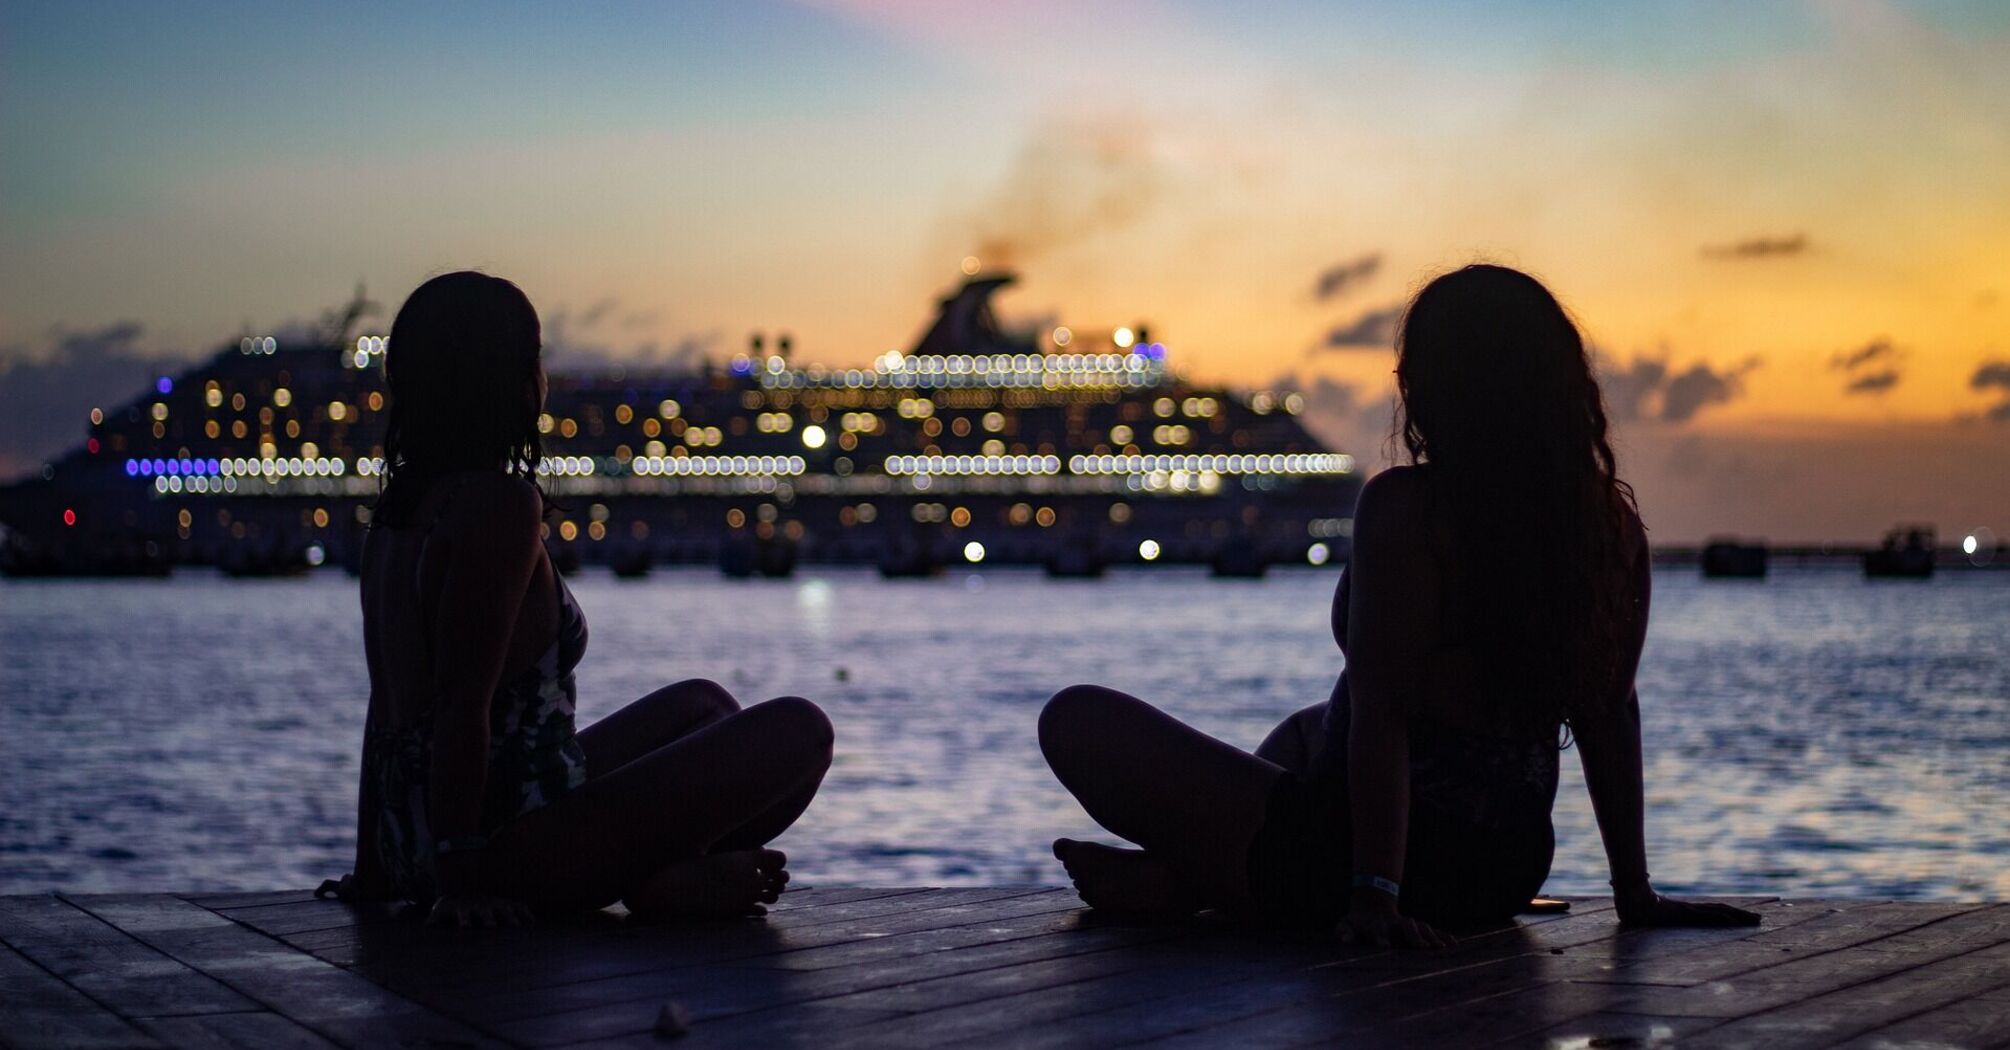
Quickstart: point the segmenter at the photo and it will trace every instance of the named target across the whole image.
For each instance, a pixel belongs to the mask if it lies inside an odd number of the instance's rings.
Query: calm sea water
[[[729,581],[710,571],[666,571],[636,582],[588,572],[574,583],[593,625],[592,647],[580,672],[582,718],[595,718],[671,679],[713,677],[747,702],[794,692],[822,702],[838,727],[838,756],[822,796],[782,842],[804,882],[955,885],[1062,881],[1046,845],[1056,834],[1095,835],[1095,828],[1048,774],[1033,741],[1038,706],[1060,684],[1094,680],[1133,692],[1230,741],[1252,748],[1282,716],[1325,697],[1341,662],[1325,626],[1333,575],[1303,568],[1244,583],[1173,568],[1072,582],[1011,570],[888,583],[869,572],[812,569],[789,581]],[[2010,898],[2010,573],[1945,574],[1929,582],[1867,582],[1852,570],[1785,568],[1763,583],[1702,581],[1690,571],[1661,571],[1643,671],[1651,866],[1664,889],[1907,898]],[[283,581],[230,581],[189,571],[170,580],[0,584],[0,892],[226,890],[308,885],[348,868],[365,686],[353,581],[336,572]],[[1575,763],[1566,758],[1552,892],[1602,892],[1606,870]]]

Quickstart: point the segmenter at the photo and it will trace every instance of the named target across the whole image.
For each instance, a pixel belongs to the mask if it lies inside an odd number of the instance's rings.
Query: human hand
[[[337,879],[324,880],[314,892],[316,899],[334,898],[346,903],[358,903],[392,901],[400,899],[400,894],[387,879],[371,877],[348,872]]]
[[[527,905],[511,899],[476,893],[445,894],[436,901],[426,920],[427,926],[445,926],[459,928],[517,926],[529,924],[535,920]]]
[[[1652,928],[1687,927],[1721,928],[1758,926],[1762,918],[1756,913],[1723,903],[1683,901],[1663,896],[1643,884],[1638,890],[1616,896],[1615,903],[1620,923],[1625,926]]]
[[[1427,948],[1434,949],[1453,947],[1459,939],[1422,921],[1401,915],[1396,909],[1393,900],[1385,906],[1364,906],[1357,902],[1339,922],[1335,930],[1342,942],[1405,949]]]

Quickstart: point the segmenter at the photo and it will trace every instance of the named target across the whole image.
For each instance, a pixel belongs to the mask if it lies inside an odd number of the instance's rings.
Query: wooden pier
[[[393,908],[316,901],[306,892],[194,895],[0,897],[0,1042],[21,1047],[594,1047],[1225,1046],[2010,1047],[2010,904],[1744,900],[1766,919],[1759,929],[1620,931],[1607,900],[1579,900],[1567,915],[1534,917],[1439,952],[1390,952],[1212,922],[1130,927],[1099,923],[1068,890],[1022,887],[977,889],[814,889],[789,893],[768,918],[649,926],[610,912],[506,930],[428,931]]]

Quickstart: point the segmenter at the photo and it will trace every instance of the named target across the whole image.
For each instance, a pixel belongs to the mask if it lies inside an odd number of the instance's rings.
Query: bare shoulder
[[[505,546],[519,546],[536,541],[544,510],[543,498],[536,486],[526,479],[497,472],[469,472],[461,477],[451,502],[444,510],[443,522],[458,536],[482,536]]]
[[[1428,473],[1414,466],[1396,466],[1378,473],[1365,484],[1358,498],[1355,513],[1357,537],[1360,532],[1391,534],[1407,532],[1423,522],[1428,508],[1429,480]]]
[[[1636,510],[1630,506],[1622,506],[1620,545],[1624,551],[1628,564],[1649,555],[1649,543],[1646,526]]]

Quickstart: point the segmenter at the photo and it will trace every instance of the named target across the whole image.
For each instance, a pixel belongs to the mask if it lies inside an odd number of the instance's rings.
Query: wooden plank
[[[421,917],[412,906],[403,902],[348,903],[330,899],[316,901],[284,903],[213,910],[235,921],[275,937],[317,930],[339,929],[409,917],[415,920]]]
[[[992,969],[1040,959],[1088,955],[1163,935],[1144,931],[1105,930],[1027,938],[843,968],[797,971],[735,967],[703,967],[635,975],[516,994],[513,1001],[498,994],[460,999],[451,1008],[460,1015],[496,1017],[490,1028],[498,1034],[532,1046],[550,1043],[555,1035],[578,1031],[615,1035],[648,1027],[657,1003],[667,998],[684,1003],[694,1017],[707,1018],[815,1000],[953,974]]]
[[[1319,1041],[1341,1031],[1360,1032],[1395,1025],[1406,1029],[1405,1038],[1424,1038],[1428,1024],[1420,1019],[1436,1012],[1495,997],[1534,993],[1542,1008],[1531,1012],[1523,1027],[1541,1027],[1566,1019],[1561,997],[1541,991],[1558,982],[1603,973],[1619,941],[1671,932],[1623,930],[1608,906],[1575,914],[1569,918],[1467,939],[1451,950],[1395,952],[1335,962],[1334,968],[1380,975],[1368,991],[1351,990],[1318,1002],[1277,1002],[1279,996],[1259,988],[1242,987],[1223,990],[1241,1001],[1223,1004],[1213,1018],[1198,1010],[1162,1009],[1158,1002],[1143,1003],[1105,1019],[1081,1019],[1099,1028],[1133,1024],[1149,1036],[1167,1035],[1169,1045],[1200,1044],[1219,1037],[1282,1044]],[[1568,1005],[1582,1015],[1606,1006],[1607,992],[1574,993]],[[1780,905],[1752,902],[1769,921],[1779,922]],[[1703,931],[1720,941],[1748,934],[1748,930]],[[1192,1034],[1178,1037],[1175,1026],[1191,1021]],[[1800,916],[1789,912],[1788,922],[1800,922]]]
[[[1594,1012],[1581,1015],[1543,1029],[1516,1033],[1487,1044],[1491,1046],[1525,1046],[1590,1048],[1599,1047],[1632,1048],[1683,1045],[1707,1044],[1705,1033],[1711,1026],[1720,1023],[1716,1019]]]
[[[1635,986],[1625,1000],[1625,1011],[1667,1015],[1735,1018],[1781,1008],[1836,989],[1844,989],[2001,944],[2010,926],[2010,906],[1995,906],[1958,924],[1945,917],[1864,942],[1756,969],[1746,968],[1728,978],[1685,987]]]
[[[428,1040],[479,1046],[502,1045],[471,1028],[350,973],[287,946],[202,907],[174,898],[135,896],[76,897],[79,906],[162,953],[218,980],[258,1003],[344,1046],[374,1046]]]
[[[1033,890],[973,889],[878,895],[776,912],[762,920],[738,919],[653,924],[630,922],[602,912],[552,917],[524,931],[512,931],[513,939],[541,943],[541,962],[549,968],[575,956],[572,949],[595,949],[605,941],[617,945],[673,937],[694,950],[694,962],[737,956],[733,952],[700,954],[702,945],[747,946],[749,930],[769,933],[876,918],[885,915],[929,911],[952,905],[1015,898]],[[437,984],[454,976],[438,974],[423,958],[429,947],[447,943],[437,931],[424,931],[414,922],[401,930],[382,927],[336,929],[289,936],[287,942],[343,966],[397,967],[415,964]],[[505,972],[491,972],[476,968],[464,983],[510,982],[513,987],[525,986]],[[520,970],[513,959],[498,958],[490,971]]]
[[[153,1047],[160,1043],[10,948],[0,945],[0,1040],[19,1050],[90,1050]]]
[[[254,1003],[209,977],[195,971],[128,936],[68,902],[55,896],[0,897],[0,935],[18,952],[84,994],[128,1018],[245,1011],[255,1009]]]
[[[271,1012],[254,1012],[147,1019],[138,1024],[164,1043],[180,1050],[335,1050],[339,1046],[295,1022]]]
[[[1711,1043],[1728,1048],[1757,1047],[1826,1047],[1935,1008],[1960,1003],[2010,984],[2010,944],[1998,944],[1992,947],[1953,956],[1892,975],[1809,997],[1782,1007],[1735,1020],[1711,1031]],[[1997,1033],[2010,1040],[2010,1030]]]
[[[565,1050],[660,1050],[669,1045],[681,1050],[703,1050],[800,1045],[821,1045],[825,1032],[859,1024],[875,1018],[854,1016],[848,1011],[809,1005],[786,1011],[778,1011],[764,1015],[752,1024],[744,1020],[730,1028],[703,1022],[694,1023],[685,1036],[668,1041],[647,1031],[568,1044]]]
[[[916,956],[986,943],[998,943],[1080,928],[1080,907],[1056,894],[1022,898],[975,907],[943,909],[941,917],[894,917],[877,926],[814,929],[786,934],[774,950],[759,956],[758,965],[807,970],[859,965],[875,961]]]
[[[943,891],[937,899],[974,902],[923,908],[909,907],[892,914],[839,920],[829,915],[799,923],[784,915],[773,919],[639,926],[583,944],[567,944],[562,936],[550,936],[546,924],[522,930],[484,931],[492,948],[481,960],[469,961],[435,931],[406,931],[391,927],[360,927],[358,931],[382,930],[386,939],[378,950],[358,954],[353,961],[355,970],[429,1002],[462,988],[527,989],[692,966],[754,960],[756,965],[814,966],[817,958],[802,958],[812,950],[869,941],[879,956],[938,949],[949,944],[919,941],[913,935],[940,928],[989,923],[991,928],[1013,915],[1053,912],[1063,907],[1057,891],[1010,891],[1015,895],[982,899],[956,891]],[[967,929],[943,939],[964,945],[1005,936]],[[439,963],[442,957],[459,960],[450,970]]]
[[[263,905],[313,902],[317,899],[311,889],[288,889],[286,890],[190,895],[184,895],[180,898],[213,910]]]
[[[1893,1050],[1906,1047],[1956,1047],[1990,1050],[2010,1046],[2010,984],[1981,994],[1917,1013],[1864,1033],[1841,1044],[1842,1050]]]
[[[1670,954],[1617,959],[1607,979],[1615,983],[1695,986],[1821,956],[1847,948],[1881,940],[1978,909],[1976,905],[1952,905],[1875,903],[1861,906],[1831,905],[1821,909],[1823,915],[1791,925],[1765,927],[1727,944]]]
[[[1337,969],[1337,960],[1357,961],[1376,952],[1342,946],[1322,935],[1268,934],[1230,928],[1189,930],[1185,935],[1127,951],[1095,955],[1094,966],[1072,973],[1058,965],[979,975],[982,980],[896,990],[895,995],[933,999],[904,1005],[936,1007],[934,1013],[873,1026],[856,1037],[891,1040],[902,1045],[999,1036],[1009,1028],[1011,1042],[1053,1040],[1071,1043],[1064,1025],[1051,1025],[1042,1033],[1038,1022],[1098,1011],[1140,999],[1195,995],[1187,977],[1205,972],[1201,987],[1211,989],[1240,982],[1239,990],[1247,990],[1252,973],[1275,985],[1290,985],[1289,998],[1275,994],[1255,1005],[1243,1004],[1246,1012],[1297,1001],[1352,984],[1369,984],[1378,979],[1371,973],[1348,973]],[[1571,926],[1595,922],[1596,908],[1573,918]],[[830,1000],[855,1006],[874,1003],[873,997]],[[1112,1037],[1125,1035],[1129,1025],[1120,1021],[1109,1028]],[[1281,975],[1281,971],[1322,966],[1318,973]],[[973,1001],[982,1004],[974,1009],[952,1009]],[[1536,925],[1564,924],[1564,919],[1548,919]],[[1013,985],[1046,986],[1019,991]],[[889,999],[882,1005],[902,1005]]]

